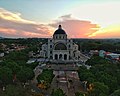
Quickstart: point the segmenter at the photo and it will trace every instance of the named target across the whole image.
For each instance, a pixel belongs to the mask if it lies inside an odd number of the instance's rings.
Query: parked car
[[[46,64],[40,64],[39,66],[40,68],[46,66]]]

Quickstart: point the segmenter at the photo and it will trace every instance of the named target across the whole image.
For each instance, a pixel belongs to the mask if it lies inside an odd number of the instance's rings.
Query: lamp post
[[[84,83],[84,90],[87,91],[87,87],[86,84],[87,86],[87,81],[82,82]]]

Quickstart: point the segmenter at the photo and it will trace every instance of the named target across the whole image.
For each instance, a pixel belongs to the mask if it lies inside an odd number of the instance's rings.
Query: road
[[[30,85],[32,89],[32,91],[38,93],[42,93],[42,90],[37,87],[37,83],[38,83],[36,79],[38,75],[42,72],[42,69],[38,68],[40,67],[38,66],[33,70],[35,74],[35,76],[33,80],[31,80],[31,84]]]

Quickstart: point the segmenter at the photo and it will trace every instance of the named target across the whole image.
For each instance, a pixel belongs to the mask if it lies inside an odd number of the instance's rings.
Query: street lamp
[[[87,91],[87,87],[86,84],[87,86],[87,81],[83,81],[84,85],[84,90]]]

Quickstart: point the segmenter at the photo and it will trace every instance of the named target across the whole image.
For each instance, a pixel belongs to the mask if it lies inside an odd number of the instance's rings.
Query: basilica
[[[51,62],[57,62],[59,63],[64,62],[68,63],[66,62],[77,62],[80,58],[80,51],[78,49],[78,45],[74,43],[72,39],[68,39],[67,36],[66,32],[63,30],[61,25],[59,25],[57,30],[54,32],[53,37],[48,39],[48,42],[42,45],[42,50],[40,52],[40,56],[44,58],[45,58]]]

